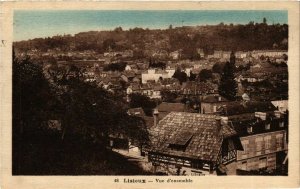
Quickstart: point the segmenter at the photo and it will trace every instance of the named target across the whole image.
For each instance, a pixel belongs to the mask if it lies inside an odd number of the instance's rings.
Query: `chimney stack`
[[[156,107],[153,111],[154,122],[154,126],[157,126],[158,120],[158,118],[159,112],[157,108]]]
[[[220,95],[218,98],[219,103],[221,100],[222,102],[222,97]]]

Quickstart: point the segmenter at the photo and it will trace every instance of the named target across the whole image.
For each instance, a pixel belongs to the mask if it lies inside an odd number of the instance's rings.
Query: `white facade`
[[[161,77],[162,79],[171,78],[173,76],[171,71],[168,72],[163,70],[149,69],[148,69],[146,73],[142,73],[141,76],[142,74],[142,83],[147,83],[147,81],[155,80],[153,81],[157,82]]]

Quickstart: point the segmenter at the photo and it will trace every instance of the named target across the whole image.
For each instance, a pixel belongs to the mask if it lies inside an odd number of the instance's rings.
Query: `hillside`
[[[135,52],[142,53],[147,57],[147,52],[151,52],[161,50],[171,52],[182,48],[184,54],[194,53],[197,48],[203,48],[205,53],[209,53],[213,50],[241,50],[246,51],[251,50],[278,49],[287,50],[288,46],[288,25],[284,24],[282,25],[278,24],[268,25],[264,23],[251,23],[244,25],[225,25],[222,23],[218,25],[196,26],[187,26],[172,28],[171,24],[169,29],[159,30],[155,30],[136,28],[124,31],[120,26],[112,31],[92,31],[79,33],[74,35],[55,36],[46,38],[38,38],[26,41],[13,42],[16,49],[23,52],[28,50],[37,49],[44,52],[50,49],[56,49],[63,52],[74,51],[93,50],[101,54],[109,49],[118,51],[130,49]]]

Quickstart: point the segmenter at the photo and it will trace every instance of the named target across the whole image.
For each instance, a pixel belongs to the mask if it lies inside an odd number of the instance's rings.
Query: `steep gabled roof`
[[[157,126],[153,127],[150,131],[151,135],[151,143],[150,152],[157,153],[174,156],[178,156],[182,157],[202,160],[216,162],[218,157],[219,152],[223,141],[223,138],[232,136],[236,134],[234,130],[228,126],[226,126],[219,131],[217,126],[216,115],[210,115],[194,113],[180,112],[171,112],[159,122]],[[184,146],[184,148],[180,150],[177,150],[169,146],[174,144]]]

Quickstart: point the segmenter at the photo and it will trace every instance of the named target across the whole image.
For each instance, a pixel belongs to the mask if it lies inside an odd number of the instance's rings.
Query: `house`
[[[225,98],[221,96],[209,95],[210,96],[202,97],[200,105],[202,115],[203,114],[212,114],[217,112],[219,108],[230,103],[230,101]]]
[[[288,54],[287,51],[281,50],[259,50],[255,51],[252,51],[251,53],[252,57],[256,58],[260,58],[261,56],[268,57],[282,57],[285,53],[286,55]]]
[[[223,105],[219,108],[217,110],[217,114],[227,117],[229,120],[234,121],[239,121],[251,119],[255,118],[255,113],[257,112],[261,112],[269,114],[273,113],[277,109],[276,108],[271,102],[251,101],[245,101],[237,102],[239,101],[235,101]]]
[[[154,80],[156,82],[160,81],[159,80],[167,78],[171,78],[170,74],[164,70],[154,69],[148,69],[147,71],[141,74],[142,76],[142,83],[147,83],[147,81],[152,80]]]
[[[240,137],[241,142],[244,150],[237,150],[237,160],[236,164],[237,174],[244,174],[248,172],[255,171],[260,171],[264,173],[269,172],[273,172],[277,169],[282,173],[283,168],[285,168],[284,161],[287,157],[287,142],[288,144],[287,135],[287,126],[288,128],[287,120],[287,116],[282,113],[276,110],[273,114],[269,114],[260,112],[257,112],[254,119],[252,119],[241,121],[231,121],[233,127]]]
[[[223,51],[215,50],[213,56],[213,58],[217,58],[218,59],[223,58]]]
[[[126,65],[125,69],[126,71],[130,71],[131,70],[131,66],[130,65]]]
[[[275,100],[270,102],[281,112],[286,112],[288,109],[288,100]]]
[[[198,48],[197,51],[198,55],[199,53],[200,58],[204,58],[205,54],[204,55],[204,50],[202,48]]]
[[[218,167],[228,165],[236,160],[236,151],[241,145],[235,131],[228,125],[222,123],[220,117],[215,115],[206,115],[194,113],[180,112],[171,112],[150,130],[151,136],[151,144],[148,150],[148,159],[153,165],[154,172],[163,172],[170,175],[217,175]]]
[[[240,137],[243,148],[243,150],[237,150],[237,161],[234,166],[237,172],[231,174],[246,174],[250,171],[273,171],[280,166],[283,166],[283,159],[287,158],[287,141],[288,116],[287,112],[281,112],[275,109],[277,108],[270,102],[248,101],[244,102],[231,102],[230,104],[224,105],[217,111],[225,123],[231,125]]]
[[[247,52],[239,51],[238,51],[235,53],[236,57],[237,58],[244,59],[245,58],[249,55],[248,54]]]
[[[176,69],[171,67],[167,67],[165,70],[168,74],[168,78],[172,78],[172,77],[174,74],[176,70]]]
[[[151,86],[153,90],[153,92],[151,96],[150,97],[150,98],[155,99],[161,99],[161,95],[162,85],[159,83],[155,83],[151,85]]]
[[[196,95],[213,94],[218,94],[218,89],[217,91],[218,86],[217,85],[210,82],[199,82],[189,81],[184,83],[183,82],[181,90],[181,94],[186,95]]]
[[[169,52],[169,56],[174,60],[176,60],[180,58],[180,51],[175,51],[170,53]]]

